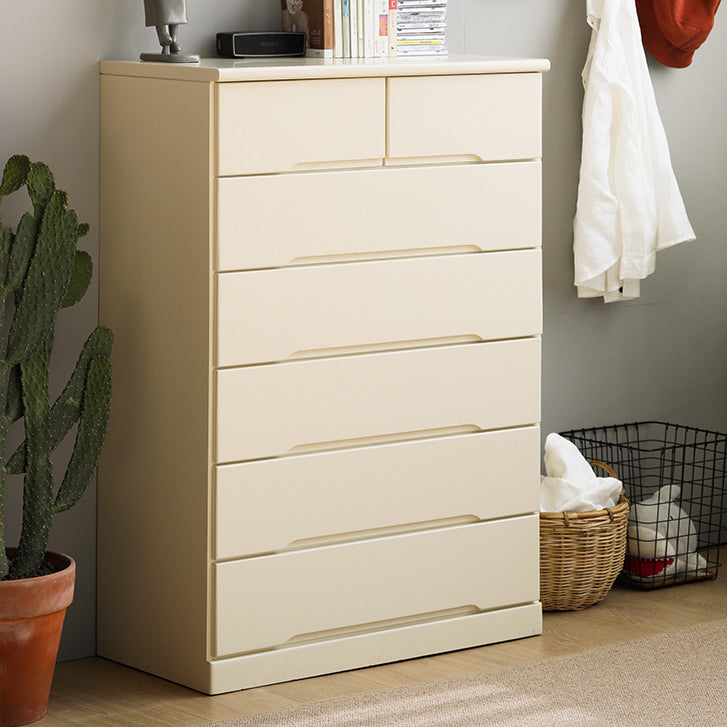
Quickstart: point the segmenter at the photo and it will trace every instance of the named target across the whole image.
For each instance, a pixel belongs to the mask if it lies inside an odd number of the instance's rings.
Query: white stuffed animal
[[[631,580],[643,582],[656,581],[660,583],[680,573],[692,578],[707,576],[707,561],[696,552],[698,541],[696,528],[685,511],[675,503],[682,489],[676,485],[668,485],[661,488],[647,499],[633,505],[629,517],[627,536],[627,556],[623,567]]]

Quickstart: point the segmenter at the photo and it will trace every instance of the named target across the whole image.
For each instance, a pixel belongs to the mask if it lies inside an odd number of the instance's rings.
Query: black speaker
[[[285,57],[304,56],[306,48],[306,34],[301,32],[221,32],[216,35],[218,56],[231,58],[250,57]]]

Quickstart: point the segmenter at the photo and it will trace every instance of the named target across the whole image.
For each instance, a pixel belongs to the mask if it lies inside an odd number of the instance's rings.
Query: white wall
[[[596,300],[577,300],[572,283],[572,219],[575,208],[580,142],[581,71],[591,30],[585,24],[585,0],[449,0],[450,51],[494,55],[524,55],[550,58],[553,68],[544,78],[544,250],[545,326],[543,372],[543,431],[652,418],[727,430],[725,369],[727,362],[727,247],[724,243],[727,215],[724,193],[727,162],[727,96],[722,72],[727,63],[727,10],[718,14],[716,28],[689,68],[677,71],[651,63],[653,80],[671,148],[675,168],[698,241],[659,254],[656,273],[642,286],[641,300],[607,306]],[[83,246],[98,258],[98,59],[137,57],[141,50],[156,51],[156,33],[144,27],[141,0],[0,0],[0,163],[17,152],[48,162],[82,218],[93,228]],[[62,659],[88,655],[95,652],[95,493],[92,489],[76,509],[57,517],[51,546],[74,555],[78,564],[77,595],[68,615],[61,648]],[[187,0],[190,23],[179,31],[183,49],[212,56],[214,31],[279,29],[278,0]],[[96,285],[81,304],[60,316],[54,386],[60,387],[73,365],[82,342],[97,321]],[[12,510],[19,509],[21,483],[13,483]],[[8,541],[18,537],[14,523],[8,523]]]

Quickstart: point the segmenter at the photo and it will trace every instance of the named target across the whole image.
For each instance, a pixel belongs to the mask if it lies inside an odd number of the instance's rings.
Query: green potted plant
[[[82,496],[95,469],[105,436],[111,401],[111,330],[99,326],[89,335],[67,384],[53,403],[50,398],[49,368],[58,311],[79,302],[88,288],[92,274],[91,256],[77,249],[78,240],[88,232],[88,224],[79,224],[76,213],[68,208],[67,193],[56,189],[50,168],[18,154],[7,161],[0,184],[0,199],[25,188],[33,209],[23,214],[14,230],[0,222],[2,265],[0,269],[0,494],[0,727],[27,724],[45,715],[64,614],[73,597],[76,564],[67,555],[46,553],[53,516],[75,505]],[[7,547],[4,535],[6,491],[9,475],[23,474],[23,500],[21,534],[17,547]],[[60,485],[56,485],[50,454],[77,423],[75,445]],[[25,438],[13,452],[6,447],[9,427],[21,418]]]

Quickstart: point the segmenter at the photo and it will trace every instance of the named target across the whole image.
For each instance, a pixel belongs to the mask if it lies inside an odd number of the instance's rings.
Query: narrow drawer
[[[295,638],[296,642],[330,638],[333,628],[338,635],[376,629],[391,619],[417,621],[451,609],[473,612],[534,601],[538,599],[538,516],[531,516],[368,540],[218,564],[213,567],[216,592],[214,653],[218,656],[255,651],[281,645]]]
[[[351,539],[364,536],[362,532],[395,527],[415,529],[454,518],[493,519],[537,511],[538,498],[540,434],[537,426],[381,445],[221,466],[216,470],[215,531],[215,557],[222,559],[297,547],[326,538]]]
[[[221,370],[216,371],[216,462],[221,463],[281,455],[303,447],[324,449],[345,446],[360,439],[379,435],[424,436],[431,430],[459,428],[490,429],[536,423],[540,418],[540,339],[535,338],[491,343],[479,343],[337,357]]]
[[[394,168],[228,178],[217,180],[217,269],[221,271],[270,267],[400,251],[405,255],[417,251],[425,253],[448,247],[477,251],[539,247],[541,235],[541,171],[539,162],[499,164],[451,165],[410,168]]]
[[[232,83],[217,84],[217,174],[221,176],[284,171],[308,167],[312,164],[368,161],[380,163],[384,155],[385,139],[385,80],[378,78]],[[276,220],[274,210],[286,214],[286,199],[279,199],[274,207],[266,209],[267,221]],[[317,200],[324,216],[327,204]]]
[[[217,366],[230,366],[328,354],[343,349],[381,344],[418,345],[456,340],[480,340],[522,337],[541,333],[541,257],[539,249],[514,252],[452,255],[219,274],[218,279]]]
[[[518,74],[502,74],[389,78],[388,83],[387,156],[391,158],[453,156],[470,157],[486,161],[539,158],[541,153],[541,76],[538,72]]]

